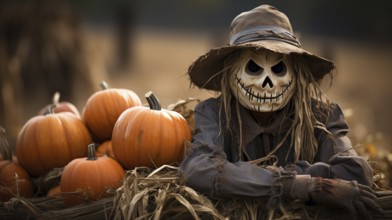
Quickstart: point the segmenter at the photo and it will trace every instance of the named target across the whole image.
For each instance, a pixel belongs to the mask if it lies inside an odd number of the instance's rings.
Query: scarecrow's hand
[[[368,186],[363,185],[359,184],[355,181],[347,181],[339,179],[332,179],[312,178],[312,184],[311,197],[314,201],[318,203],[336,207],[340,207],[348,210],[350,215],[360,217],[366,219],[372,219],[370,212],[370,210],[376,211],[377,213],[382,214],[382,210],[380,206],[375,202],[376,196],[374,191]]]

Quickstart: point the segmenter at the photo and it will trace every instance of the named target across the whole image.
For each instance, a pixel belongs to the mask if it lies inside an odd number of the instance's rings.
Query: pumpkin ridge
[[[183,130],[185,129],[182,125],[181,121],[177,116],[176,114],[171,114],[170,116],[172,120],[172,124],[174,125],[175,129],[175,140],[174,138],[175,143],[171,147],[173,150],[173,157],[177,158],[177,162],[179,160],[182,155],[183,151],[183,144],[179,137],[182,137],[183,135]],[[179,148],[181,149],[176,149]],[[178,148],[175,148],[176,147]]]
[[[58,149],[51,148],[53,153],[52,155],[55,155],[56,162],[56,166],[58,167],[62,167],[67,164],[62,164],[59,159],[64,156],[67,155],[67,160],[71,160],[68,155],[71,155],[72,158],[73,154],[72,156],[72,152],[71,148],[74,147],[70,145],[70,143],[69,138],[73,138],[68,135],[68,129],[65,128],[68,127],[68,123],[67,120],[64,120],[60,117],[56,117],[57,121],[59,122],[59,126],[58,126],[61,130],[61,132],[65,134],[64,140],[66,144],[67,147],[61,147],[61,151],[67,151],[67,153],[62,152],[60,153],[60,150]],[[59,153],[61,154],[59,155],[58,155]]]
[[[124,176],[124,172],[125,172],[120,164],[116,161],[115,162],[117,163],[110,163],[110,164],[113,168],[114,169],[118,172],[116,174],[121,180],[122,183],[122,177]],[[115,159],[109,158],[106,159],[110,159],[114,160]]]
[[[91,136],[83,122],[79,119],[75,117],[70,115],[71,116],[68,116],[72,119],[66,120],[63,121],[71,128],[73,129],[66,129],[65,132],[66,139],[70,157],[69,160],[70,161],[73,159],[82,157],[86,156],[86,153],[84,145],[89,143],[92,142]],[[75,135],[80,133],[84,133],[86,135],[81,136]],[[70,127],[76,123],[78,126],[74,127]],[[86,138],[90,139],[87,141],[84,139]],[[74,143],[76,142],[77,144]]]
[[[62,126],[63,131],[65,134],[65,138],[65,142],[68,147],[66,147],[67,151],[68,154],[66,155],[71,155],[71,158],[68,159],[71,160],[76,157],[78,156],[73,154],[75,154],[75,152],[73,148],[76,146],[72,146],[71,143],[70,139],[74,139],[73,134],[70,134],[69,130],[64,128],[66,127],[64,126]],[[63,120],[65,121],[61,123],[64,125],[69,126],[69,124],[68,120],[74,120],[74,118],[68,117],[72,119]]]
[[[108,188],[112,188],[116,187],[113,185],[115,184],[113,180],[114,178],[112,177],[117,177],[117,168],[114,165],[113,167],[114,162],[113,164],[114,161],[108,160],[112,158],[106,157],[102,157],[101,160],[105,160],[104,161],[107,166],[105,166],[101,163],[100,165],[99,163],[99,169],[103,171],[102,175],[101,176],[101,182],[105,182],[107,185],[104,190],[105,192]],[[112,172],[109,170],[113,170],[114,168],[116,171],[116,172]],[[102,179],[102,177],[110,177],[108,178]],[[120,177],[119,175],[118,177]]]
[[[136,93],[126,91],[127,90],[123,90],[123,92],[125,92],[125,94],[128,106],[141,106],[142,104],[140,99],[137,95]]]
[[[45,165],[45,170],[48,171],[53,167],[62,167],[67,164],[63,163],[61,159],[65,157],[67,161],[70,161],[71,159],[67,153],[63,151],[67,151],[70,147],[69,141],[66,135],[65,136],[61,135],[57,135],[55,139],[51,140],[48,141],[46,146],[45,147],[46,155],[48,151],[50,151],[50,155],[52,155],[51,160],[52,161]],[[54,113],[50,116],[55,120],[56,123],[49,123],[50,121],[48,120],[44,121],[48,124],[47,127],[49,127],[53,126],[53,128],[49,130],[50,135],[48,136],[52,137],[56,136],[53,132],[59,130],[61,131],[59,132],[65,134],[68,129],[67,128],[68,124],[64,121],[63,122],[63,117],[65,117],[63,113]],[[67,143],[66,147],[62,146],[64,142]],[[46,158],[46,161],[48,161],[48,158]]]
[[[91,183],[93,186],[94,192],[93,190],[94,196],[98,197],[97,198],[101,197],[102,192],[100,195],[97,195],[96,189],[100,190],[98,191],[103,191],[104,185],[105,183],[106,185],[106,179],[102,177],[110,177],[110,175],[107,175],[99,174],[94,176],[98,177],[98,181],[93,181],[93,183]],[[95,167],[90,169],[93,170],[95,170],[106,171],[105,167],[100,165],[102,164],[98,163],[98,159],[99,160],[103,158],[97,158],[93,161],[90,161],[91,166]]]
[[[63,172],[62,177],[64,176],[66,178],[61,178],[61,184],[64,181],[66,181],[66,184],[64,184],[61,188],[62,192],[66,192],[70,190],[68,188],[64,188],[64,185],[66,186],[71,185],[67,182],[70,182],[73,178],[74,173],[77,166],[73,166],[74,160],[65,166],[64,171],[66,167],[67,169],[67,171],[65,172]]]
[[[121,142],[120,145],[121,149],[121,154],[118,155],[119,156],[119,160],[123,162],[120,163],[125,163],[127,156],[127,150],[125,146],[126,146],[126,140],[125,136],[128,135],[129,135],[129,130],[132,125],[130,124],[132,123],[128,123],[125,128],[119,128],[123,130],[124,130],[124,136],[123,136],[119,138]],[[123,116],[128,120],[128,119],[129,118],[125,117],[126,115]],[[112,141],[112,147],[114,150],[113,146],[114,146]],[[115,155],[116,159],[117,157],[117,155]],[[128,165],[127,163],[126,167]],[[116,138],[117,140],[117,137]],[[124,167],[124,164],[123,165]]]
[[[96,122],[93,123],[95,128],[94,134],[99,137],[101,137],[98,139],[107,139],[107,137],[104,137],[106,133],[106,127],[110,126],[110,125],[109,121],[113,118],[110,116],[110,112],[112,112],[107,108],[112,106],[109,104],[105,102],[100,102],[99,106],[97,106],[99,109],[99,111],[90,110],[95,114],[93,114],[95,119],[96,119]],[[106,100],[112,100],[112,93],[109,93],[110,97]],[[99,93],[103,96],[105,94],[101,93]]]
[[[137,129],[137,132],[135,137],[137,141],[134,141],[132,142],[133,144],[132,148],[127,148],[129,149],[133,149],[134,151],[133,153],[136,155],[140,155],[140,152],[144,150],[143,143],[143,138],[145,135],[145,134],[144,130],[141,130]],[[146,114],[148,109],[147,108],[145,109],[140,110],[142,111],[137,111],[135,115],[133,117],[134,119],[129,123],[133,129],[135,129],[133,125],[136,124],[136,127],[141,127],[139,126],[144,124],[143,123],[146,118]],[[132,165],[132,163],[137,166],[143,162],[140,162],[145,160],[145,158],[137,157],[132,157],[135,159],[134,162],[131,162],[130,160],[129,164]]]
[[[38,144],[40,143],[38,143],[41,137],[39,130],[40,130],[40,124],[47,121],[42,120],[39,121],[31,125],[35,129],[33,129],[35,138],[33,140],[35,141],[34,144],[36,151],[37,152],[31,152],[33,153],[28,155],[32,156],[36,156],[39,158],[36,164],[33,165],[35,165],[39,164],[41,169],[40,168],[37,172],[39,173],[45,171],[47,166],[46,167],[45,161],[47,161],[43,159],[41,155],[46,153],[46,151],[42,149],[43,147]],[[39,174],[34,173],[34,176]],[[42,116],[45,117],[50,117],[48,116]],[[32,128],[28,129],[31,130]],[[46,135],[47,137],[47,134],[43,134]]]
[[[115,96],[115,95],[118,95],[118,93],[116,94],[116,90],[114,89],[110,89],[109,97],[108,100],[108,104],[107,102],[105,106],[104,104],[104,108],[105,116],[110,119],[106,121],[107,123],[105,127],[109,127],[113,130],[114,125],[116,121],[116,116],[118,120],[118,116],[119,117],[121,113],[118,109],[122,108],[121,103],[116,101],[117,100]],[[122,95],[121,98],[123,99]]]
[[[157,146],[155,147],[159,149],[151,149],[150,147],[146,149],[149,158],[148,159],[153,167],[157,169],[157,165],[159,162],[159,160],[162,160],[161,156],[162,140],[163,133],[162,124],[161,110],[159,110],[153,109],[152,115],[150,120],[155,122],[155,126],[151,128],[149,128],[154,130],[154,132],[148,132],[149,135],[151,140],[152,141],[156,143],[150,145]]]
[[[160,128],[159,131],[161,131],[160,141],[159,145],[159,149],[155,150],[158,151],[160,155],[157,159],[161,161],[161,163],[166,164],[167,162],[167,158],[171,158],[170,157],[172,153],[172,149],[171,146],[173,141],[175,137],[172,132],[174,127],[172,125],[171,121],[171,117],[166,115],[166,114],[162,109],[161,111],[160,120],[159,125],[164,129]],[[170,135],[162,132],[171,130]],[[165,150],[165,152],[162,158],[161,156],[161,152]],[[165,126],[164,128],[163,126],[163,122]]]
[[[90,119],[89,121],[88,119],[88,125],[91,132],[96,138],[102,136],[101,132],[102,126],[99,126],[99,125],[98,121],[95,121]],[[92,107],[89,108],[88,114],[88,118],[100,118],[97,120],[101,120],[105,117],[100,117],[101,111],[105,111],[100,107],[102,107],[102,103],[99,103],[97,107],[99,109],[91,109]]]
[[[67,177],[69,178],[63,178],[68,180],[66,181],[68,182],[72,180],[74,180],[75,172],[77,172],[80,168],[78,167],[80,167],[82,163],[79,163],[80,160],[84,160],[84,158],[78,158],[70,162],[67,166],[69,165],[72,169],[71,168],[70,176]],[[73,186],[72,182],[71,185]],[[77,165],[74,165],[75,164]]]
[[[128,159],[127,161],[128,149],[127,147],[124,147],[129,145],[126,140],[126,136],[130,135],[130,130],[132,129],[133,125],[134,122],[132,121],[131,123],[127,123],[125,128],[121,128],[119,129],[124,130],[123,136],[121,138],[120,136],[121,143],[120,143],[122,154],[119,155],[119,161],[122,161],[123,165],[122,163],[123,167],[125,164],[125,162],[127,167],[129,164]],[[125,114],[124,115],[125,120],[129,121],[129,117],[131,117]],[[112,143],[112,149],[113,147],[113,141]],[[116,158],[118,157],[115,154]],[[120,115],[119,119],[121,117]],[[127,109],[126,111],[128,111]],[[130,109],[129,111],[131,111]]]

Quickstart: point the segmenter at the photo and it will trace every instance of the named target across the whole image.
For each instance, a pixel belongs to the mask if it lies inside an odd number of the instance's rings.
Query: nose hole
[[[269,76],[267,76],[264,81],[262,85],[262,88],[265,88],[267,85],[268,84],[271,89],[273,86],[274,86],[272,81]]]

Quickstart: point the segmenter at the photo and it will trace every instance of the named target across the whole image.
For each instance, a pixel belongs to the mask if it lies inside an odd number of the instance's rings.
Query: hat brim
[[[238,49],[249,48],[253,48],[257,49],[262,48],[284,54],[291,54],[293,53],[302,55],[308,63],[310,70],[316,81],[321,80],[324,76],[332,71],[335,67],[333,62],[324,58],[315,55],[301,48],[299,48],[293,45],[278,41],[270,40],[264,40],[260,41],[256,41],[237,45],[230,45],[212,49],[205,54],[199,57],[190,67],[188,71],[189,76],[192,83],[200,88],[209,90],[220,91],[220,83],[222,75],[224,60],[227,56]]]

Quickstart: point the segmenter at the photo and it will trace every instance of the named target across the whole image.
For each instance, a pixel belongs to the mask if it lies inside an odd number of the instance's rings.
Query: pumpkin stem
[[[161,110],[161,106],[158,100],[155,95],[154,95],[152,91],[150,91],[145,94],[145,97],[149,105],[150,109],[155,110]]]
[[[108,89],[109,87],[106,81],[101,81],[100,84],[101,89],[104,90]]]
[[[6,130],[2,127],[0,127],[0,154],[3,158],[3,160],[12,160],[12,152],[7,139],[6,134]]]
[[[96,152],[96,144],[94,143],[90,144],[88,146],[87,160],[97,160],[97,157],[95,156]]]
[[[54,114],[54,110],[57,106],[57,104],[55,104],[51,105],[49,108],[48,107],[44,113],[44,115],[53,114]]]
[[[52,100],[52,104],[55,105],[57,105],[59,103],[60,97],[60,93],[57,91],[56,91],[53,96]]]

